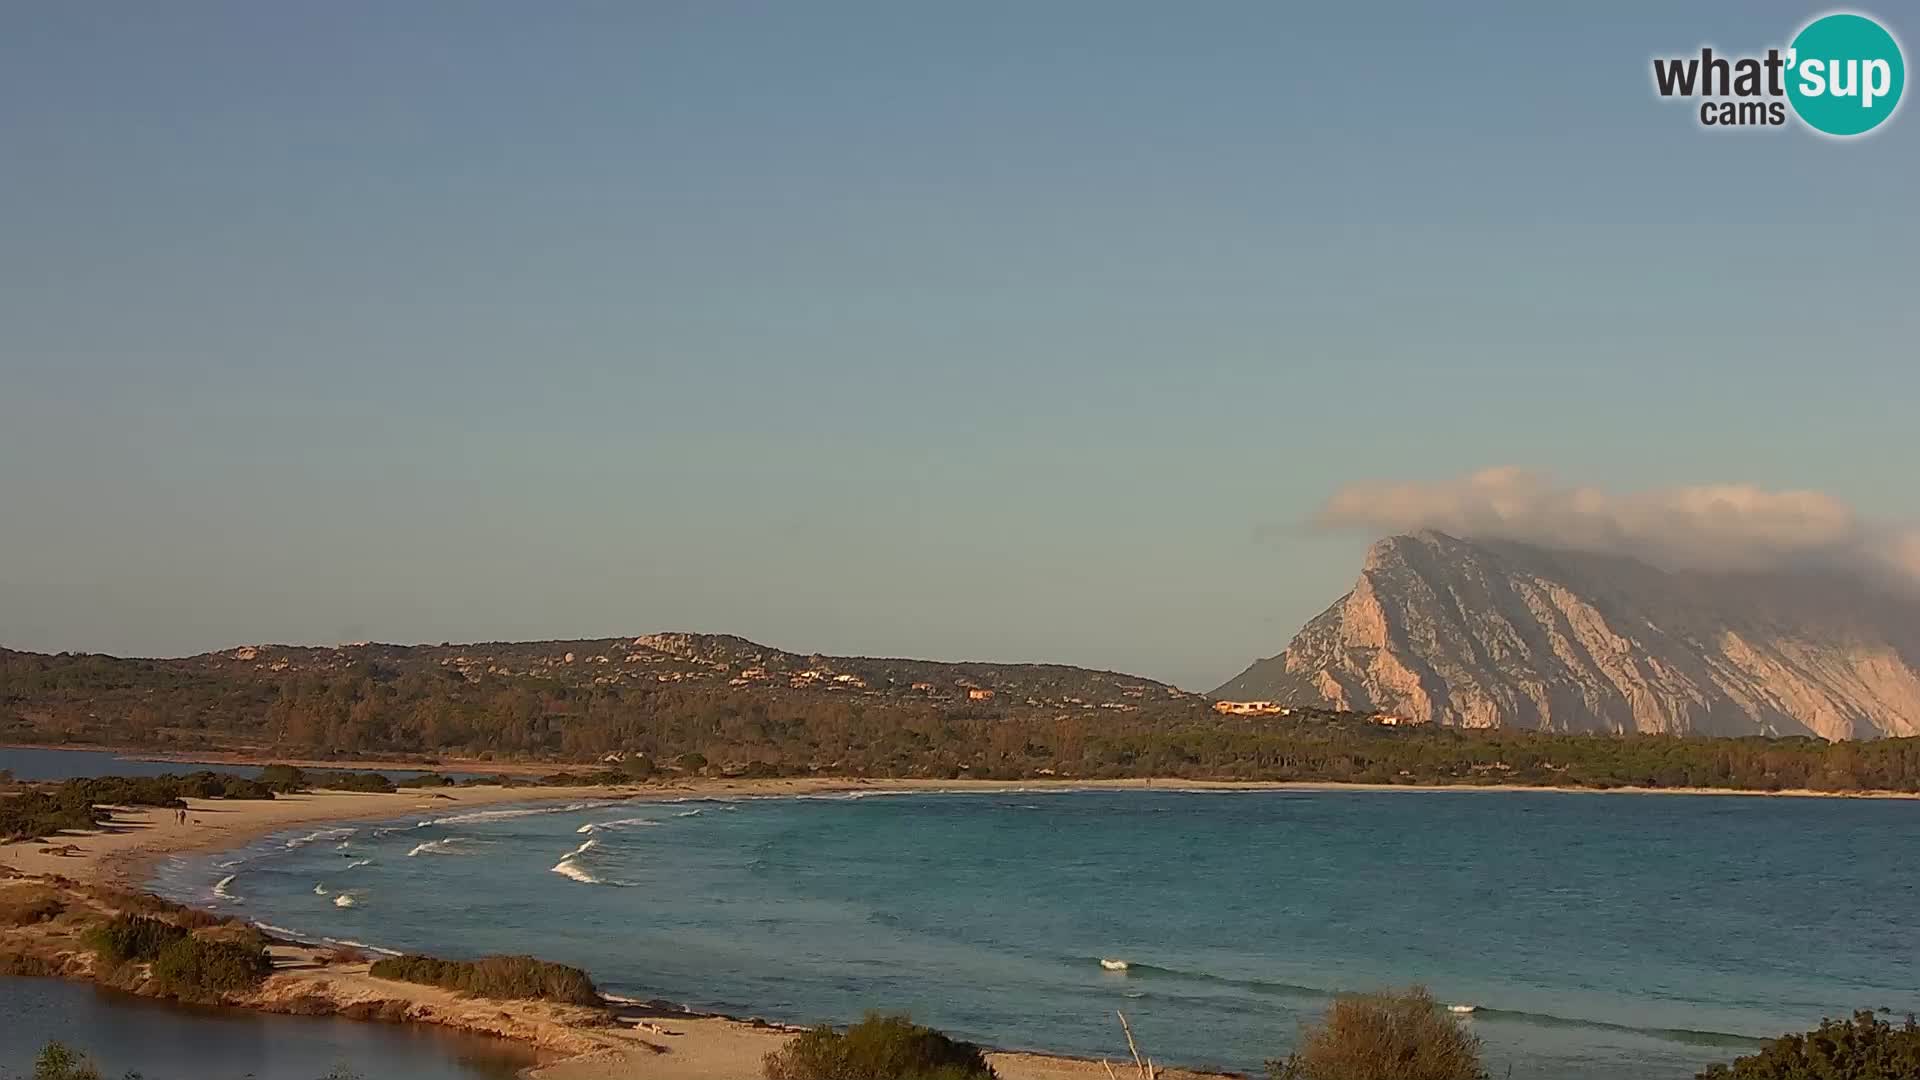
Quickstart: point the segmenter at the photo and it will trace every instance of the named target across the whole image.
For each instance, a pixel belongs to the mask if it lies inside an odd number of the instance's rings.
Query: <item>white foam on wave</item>
[[[593,822],[585,824],[576,829],[576,833],[585,834],[630,827],[655,826],[659,823],[651,818],[632,818],[618,819],[602,822]]]
[[[368,865],[372,862],[372,858],[361,858],[348,863],[342,869],[352,869]]]
[[[632,883],[602,878],[582,864],[580,860],[599,845],[599,840],[590,838],[563,856],[549,871],[581,883],[592,885],[604,885],[618,887],[627,887]]]
[[[229,874],[217,881],[212,888],[212,895],[228,902],[239,902],[240,898],[234,896],[228,888],[238,876],[237,874]]]
[[[353,836],[359,831],[355,828],[330,828],[317,831],[303,836],[290,839],[285,842],[284,847],[288,849],[296,849],[312,843],[329,840],[338,840]]]
[[[1103,969],[1114,972],[1127,972],[1131,966],[1126,960],[1103,958],[1098,961]]]
[[[674,816],[684,818],[701,815],[704,810],[697,808],[691,810],[680,812]]]
[[[549,870],[553,872],[585,884],[602,884],[602,880],[578,864],[571,855],[562,859]]]
[[[455,836],[420,843],[408,852],[408,858],[424,854],[440,854],[451,855],[472,853],[471,848],[483,846],[485,842],[472,837]]]
[[[328,891],[325,885],[321,883],[316,883],[313,890],[314,894],[322,896],[328,895]]]
[[[521,817],[556,813],[575,812],[600,806],[601,802],[580,802],[561,806],[529,807],[474,811],[421,821],[419,826],[442,825],[513,819]]]
[[[358,905],[358,900],[353,893],[344,893],[335,897],[333,902],[336,907],[345,908],[350,908]]]

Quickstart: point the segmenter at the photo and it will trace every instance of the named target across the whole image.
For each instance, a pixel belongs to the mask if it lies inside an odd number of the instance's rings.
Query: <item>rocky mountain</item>
[[[1721,574],[1664,570],[1631,559],[1424,533],[1390,537],[1372,545],[1354,589],[1305,626],[1280,655],[1259,661],[1214,692],[1215,696],[1384,712],[1446,725],[1580,731],[1801,735],[1838,739],[1920,734],[1920,600],[1832,572]]]

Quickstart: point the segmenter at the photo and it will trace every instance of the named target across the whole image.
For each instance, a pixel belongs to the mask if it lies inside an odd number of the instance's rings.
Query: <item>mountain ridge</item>
[[[1920,733],[1920,604],[1831,572],[1723,573],[1662,569],[1630,558],[1532,546],[1512,541],[1468,540],[1432,530],[1383,538],[1369,548],[1354,588],[1306,624],[1281,653],[1257,662],[1213,692],[1223,698],[1260,698],[1358,711],[1380,710],[1452,726],[1720,735],[1814,735],[1831,740]]]

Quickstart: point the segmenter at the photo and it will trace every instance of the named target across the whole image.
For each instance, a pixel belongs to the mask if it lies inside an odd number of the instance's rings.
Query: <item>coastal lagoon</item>
[[[132,1069],[150,1080],[319,1080],[331,1069],[372,1078],[405,1077],[409,1080],[509,1080],[536,1057],[520,1044],[423,1025],[376,1024],[336,1018],[278,1016],[239,1010],[191,1007],[134,996],[67,979],[0,977],[0,1002],[4,1002],[5,1023],[0,1024],[0,1076],[28,1076],[35,1056],[47,1041],[60,1040],[92,1057],[105,1076],[117,1077]]]
[[[1485,1039],[1492,1075],[1559,1080],[1676,1080],[1755,1048],[1758,1040],[1862,1008],[1920,1011],[1913,975],[1920,922],[1920,804],[1912,801],[1453,791],[1048,791],[573,803],[488,809],[276,834],[236,851],[174,858],[156,869],[158,891],[305,936],[452,956],[521,951],[588,968],[610,993],[795,1022],[848,1021],[870,1008],[911,1011],[918,1020],[997,1047],[1103,1056],[1123,1051],[1113,1011],[1127,1012],[1146,1050],[1159,1061],[1251,1071],[1286,1049],[1335,992],[1420,983],[1473,1013],[1461,1019]]]

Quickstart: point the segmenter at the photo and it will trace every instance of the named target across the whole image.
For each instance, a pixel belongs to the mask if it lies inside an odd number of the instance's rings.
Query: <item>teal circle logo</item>
[[[1787,95],[1797,115],[1812,128],[1829,135],[1845,137],[1865,134],[1884,122],[1897,108],[1904,85],[1904,61],[1898,43],[1886,29],[1870,18],[1848,12],[1823,16],[1804,27],[1790,44]]]

